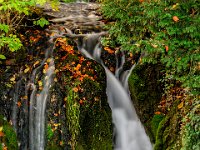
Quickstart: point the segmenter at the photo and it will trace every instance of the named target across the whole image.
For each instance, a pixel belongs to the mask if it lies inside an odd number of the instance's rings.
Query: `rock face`
[[[177,83],[177,81],[170,81],[171,84],[173,84],[163,91],[164,87],[162,87],[163,76],[162,67],[160,64],[143,64],[138,66],[133,70],[129,80],[129,84],[131,96],[136,109],[139,116],[146,129],[146,131],[149,135],[154,146],[154,150],[169,150],[173,149],[182,150],[190,149],[192,150],[199,149],[199,132],[197,131],[199,128],[199,119],[197,119],[199,114],[199,102],[197,97],[191,97],[186,89],[181,88],[180,83]]]

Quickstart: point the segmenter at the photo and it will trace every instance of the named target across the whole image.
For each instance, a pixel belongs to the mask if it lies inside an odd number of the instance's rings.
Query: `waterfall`
[[[32,91],[30,99],[29,118],[29,144],[30,150],[44,150],[45,138],[44,139],[45,133],[45,117],[46,105],[47,101],[50,96],[49,91],[53,83],[53,76],[55,68],[54,64],[54,60],[52,57],[52,52],[54,48],[54,46],[50,46],[46,51],[44,60],[41,62],[40,66],[39,66],[33,70],[31,81],[29,84]],[[43,69],[44,77],[43,81],[39,81],[41,85],[38,85],[43,88],[42,89],[41,91],[38,91],[35,83],[36,74]],[[50,39],[50,44],[52,44],[53,39],[54,38]],[[43,68],[45,64],[47,66],[44,70]]]
[[[99,39],[102,33],[94,33],[92,34],[88,34],[83,40],[82,45],[78,45],[80,51],[88,58],[93,59],[102,64],[106,72],[107,78],[107,87],[106,92],[107,90],[108,101],[110,106],[112,110],[112,118],[114,126],[114,132],[115,140],[114,149],[117,150],[151,150],[152,146],[148,137],[146,134],[144,129],[139,119],[138,118],[130,98],[128,88],[128,78],[131,72],[135,65],[129,70],[122,72],[122,69],[125,62],[125,58],[124,53],[122,53],[121,62],[118,66],[119,61],[117,60],[115,75],[105,66],[103,61],[101,58],[101,51],[102,49],[100,44]]]

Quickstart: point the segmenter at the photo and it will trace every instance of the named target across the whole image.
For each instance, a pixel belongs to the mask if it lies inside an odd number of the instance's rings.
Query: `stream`
[[[114,150],[152,150],[152,146],[148,137],[136,113],[129,94],[128,82],[128,78],[131,72],[137,64],[135,64],[128,70],[123,69],[125,62],[125,52],[121,52],[121,57],[116,56],[116,67],[114,73],[109,70],[102,59],[102,52],[101,37],[109,34],[103,30],[104,23],[100,21],[102,18],[96,11],[98,5],[94,3],[86,3],[77,1],[77,3],[71,3],[67,4],[61,3],[60,12],[66,11],[63,13],[53,12],[49,11],[49,6],[45,6],[44,10],[48,10],[43,13],[51,17],[50,22],[53,24],[51,29],[48,32],[56,33],[56,36],[52,36],[48,41],[49,45],[45,52],[44,58],[37,67],[33,69],[31,77],[26,84],[25,93],[28,88],[30,92],[30,103],[29,108],[24,107],[24,113],[25,114],[24,122],[21,126],[21,130],[17,126],[17,99],[19,98],[18,91],[22,82],[20,79],[16,84],[15,94],[13,99],[14,103],[12,114],[12,121],[16,132],[22,132],[24,135],[20,144],[20,149],[25,150],[29,149],[32,150],[44,150],[45,146],[45,140],[46,106],[51,96],[50,88],[52,87],[54,83],[53,79],[55,68],[53,55],[55,38],[60,37],[67,37],[72,39],[77,45],[79,51],[86,57],[94,60],[99,63],[104,67],[106,74],[107,86],[106,91],[109,105],[112,111],[112,121],[114,126],[113,133],[113,144]],[[62,33],[56,29],[61,26],[65,29]],[[36,79],[40,78],[42,82],[35,84]],[[43,86],[42,90],[38,90],[37,86]],[[28,139],[26,138],[25,134],[28,134]],[[42,71],[44,75],[40,75]],[[28,126],[25,125],[28,121]],[[23,125],[25,130],[23,131]]]

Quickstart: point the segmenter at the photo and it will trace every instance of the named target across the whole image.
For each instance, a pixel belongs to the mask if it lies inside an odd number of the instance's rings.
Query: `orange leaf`
[[[168,52],[169,48],[170,47],[166,46],[165,47],[166,52]]]
[[[159,111],[158,111],[153,114],[159,115],[162,113]]]
[[[44,67],[45,71],[47,71],[49,66],[48,66],[47,62]]]
[[[104,47],[104,51],[105,49],[108,53],[113,54],[114,52],[114,50],[112,50],[108,47]]]
[[[7,150],[9,149],[5,146],[4,145],[3,150]]]
[[[17,103],[18,107],[21,107],[22,103],[21,105],[21,102],[18,101]]]
[[[73,89],[74,92],[78,92],[78,88],[76,87],[74,88]]]
[[[178,109],[181,109],[183,106],[183,102],[182,102],[178,105]]]
[[[83,100],[80,100],[79,103],[82,104],[83,104]]]
[[[3,137],[4,135],[4,134],[1,130],[0,132],[0,137]]]
[[[178,22],[179,20],[180,19],[176,16],[173,16],[173,20],[174,22]]]

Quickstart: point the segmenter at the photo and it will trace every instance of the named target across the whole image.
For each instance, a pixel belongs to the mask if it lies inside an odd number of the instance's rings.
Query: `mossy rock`
[[[77,150],[89,150],[87,149],[94,150],[112,150],[112,124],[111,119],[112,121],[111,114],[111,113],[109,109],[106,110],[105,107],[102,109],[98,106],[96,106],[91,109],[85,110],[83,110],[84,114],[81,115],[81,125],[80,123],[81,129],[80,138],[78,143]]]
[[[137,113],[140,118],[141,122],[143,123],[146,130],[152,142],[155,142],[155,137],[153,132],[151,128],[151,121],[153,117],[158,104],[160,102],[162,94],[162,89],[161,85],[159,81],[162,77],[162,75],[160,71],[162,67],[160,64],[148,64],[146,63],[141,65],[137,65],[132,72],[129,78],[129,87],[132,99]]]
[[[0,127],[1,131],[0,142],[1,146],[0,144],[0,149],[3,149],[2,145],[3,147],[3,144],[5,148],[6,146],[8,150],[18,150],[18,145],[17,136],[13,128],[6,120],[1,114],[0,116]]]
[[[166,116],[159,124],[156,135],[156,139],[154,147],[154,150],[168,150],[175,149],[180,150],[182,146],[180,139],[181,140],[180,130],[181,132],[180,125],[182,117],[181,115],[180,117],[180,112],[178,108],[178,104],[181,102],[178,100],[176,100],[171,107],[170,111],[166,114]]]

